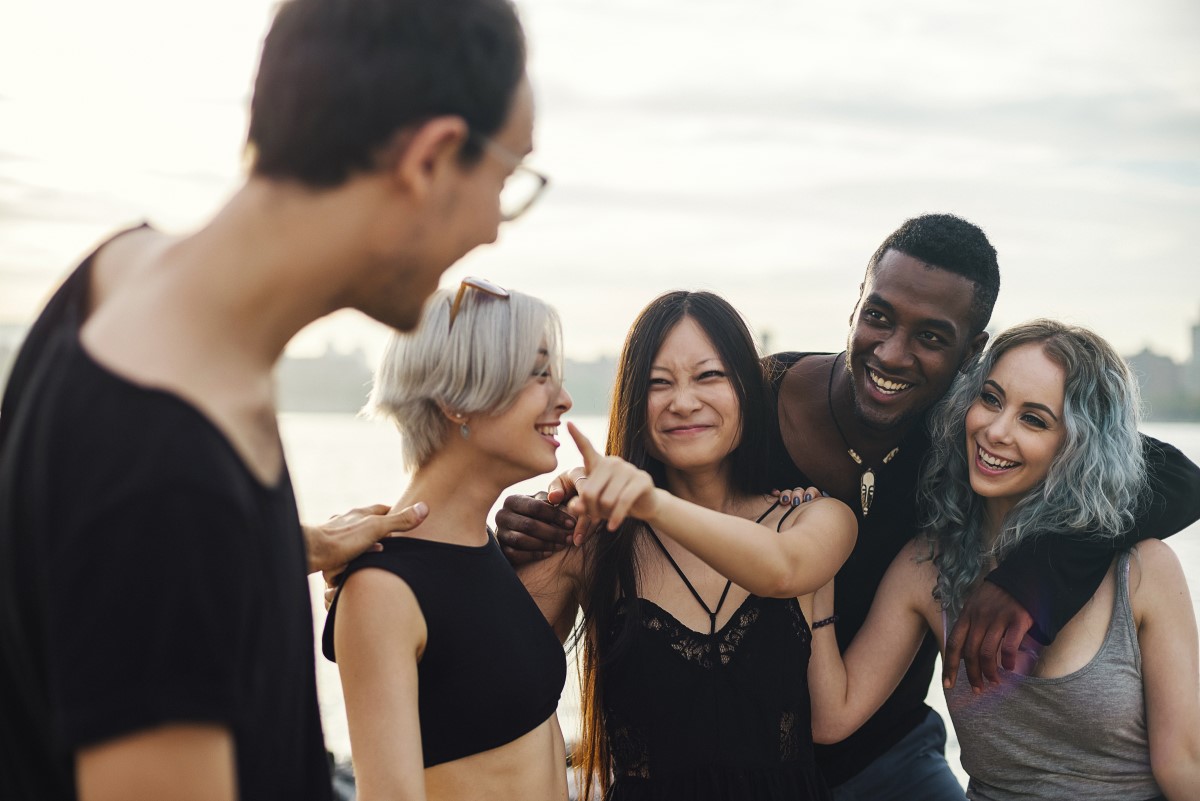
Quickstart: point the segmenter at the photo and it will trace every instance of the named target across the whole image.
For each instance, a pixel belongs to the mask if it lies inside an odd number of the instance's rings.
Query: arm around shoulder
[[[1139,543],[1130,570],[1130,592],[1141,652],[1151,764],[1156,781],[1168,799],[1200,799],[1200,654],[1195,616],[1185,576],[1178,558],[1166,544],[1155,539]]]
[[[1175,447],[1142,434],[1143,450],[1146,462],[1150,496],[1141,510],[1131,535],[1135,541],[1147,538],[1163,539],[1178,532],[1200,519],[1200,468]]]

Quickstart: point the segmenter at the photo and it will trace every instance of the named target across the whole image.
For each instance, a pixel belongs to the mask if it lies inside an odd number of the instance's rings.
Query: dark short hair
[[[972,336],[983,331],[988,324],[998,295],[1000,280],[997,252],[981,228],[953,214],[928,214],[909,219],[885,239],[870,259],[866,272],[869,277],[888,250],[896,250],[924,263],[962,276],[972,281],[975,287],[970,310],[970,327]]]
[[[472,133],[488,137],[505,125],[516,88],[525,72],[524,34],[510,0],[288,0],[281,5],[264,42],[252,100],[247,145],[254,175],[297,181],[319,189],[341,185],[352,173],[374,169],[378,155],[398,131],[442,115],[462,116]],[[464,142],[461,155],[467,162],[478,157],[482,149],[476,135]]]
[[[686,317],[694,320],[712,342],[724,365],[739,402],[741,431],[740,442],[731,455],[731,481],[735,489],[747,493],[768,492],[771,488],[767,480],[768,459],[764,457],[771,444],[771,423],[773,416],[761,360],[753,338],[740,314],[725,300],[712,292],[679,290],[666,293],[656,298],[638,315],[629,332],[618,365],[610,413],[607,452],[623,458],[650,473],[659,487],[664,485],[663,465],[648,453],[646,446],[647,413],[652,364],[669,332]]]

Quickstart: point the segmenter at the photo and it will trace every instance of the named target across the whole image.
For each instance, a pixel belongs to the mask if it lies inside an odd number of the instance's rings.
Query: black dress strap
[[[703,608],[710,618],[710,636],[714,636],[716,632],[716,619],[726,599],[733,582],[728,578],[715,609],[709,607],[696,590],[690,581],[661,541],[652,527],[646,526],[653,540],[699,605]],[[777,499],[769,508],[756,519],[756,524],[761,522],[780,504]],[[788,516],[796,508],[794,507],[786,512],[780,522]]]

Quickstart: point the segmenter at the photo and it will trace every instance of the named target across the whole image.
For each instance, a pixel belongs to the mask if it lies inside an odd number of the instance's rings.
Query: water
[[[377,503],[391,504],[400,494],[407,480],[401,461],[398,433],[387,423],[359,419],[349,415],[282,414],[281,426],[302,520],[314,523],[354,507]],[[337,667],[317,654],[318,687],[328,749],[343,759],[349,755],[349,742]],[[1189,582],[1193,603],[1200,616],[1200,523],[1168,541],[1183,563]],[[1144,425],[1144,432],[1175,445],[1196,462],[1200,462],[1200,423],[1162,423]],[[578,731],[578,686],[572,669],[558,710],[568,740]],[[958,760],[958,746],[945,707],[937,671],[927,701],[942,714],[950,731],[946,756],[964,784],[966,779]],[[602,417],[579,416],[571,418],[598,447],[603,443],[607,420]],[[311,582],[316,636],[324,626],[323,584],[317,576]],[[583,463],[570,440],[559,452],[561,470]],[[549,475],[518,484],[512,491],[529,493],[545,488]]]

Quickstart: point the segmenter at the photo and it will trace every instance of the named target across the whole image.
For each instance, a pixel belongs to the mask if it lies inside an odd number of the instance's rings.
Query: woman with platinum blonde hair
[[[512,484],[556,469],[557,427],[571,400],[561,383],[560,324],[554,311],[538,299],[469,277],[455,293],[439,290],[427,303],[420,325],[411,335],[394,335],[377,372],[369,409],[397,424],[412,479],[394,508],[425,504],[427,515],[417,529],[381,542],[381,550],[363,555],[348,566],[327,618],[323,640],[324,655],[337,661],[344,690],[359,799],[488,799],[516,801],[566,798],[565,748],[555,712],[565,678],[565,658],[560,642],[508,564],[485,521],[500,493]]]
[[[1034,538],[1052,554],[1055,541],[1096,530],[1113,553],[1111,569],[1087,604],[1043,650],[1024,649],[1014,670],[1000,669],[1000,686],[973,694],[960,664],[958,680],[946,682],[947,704],[959,739],[970,799],[1200,799],[1200,671],[1195,617],[1184,573],[1174,552],[1159,540],[1140,541],[1132,523],[1140,505],[1150,502],[1137,424],[1139,404],[1136,382],[1111,345],[1089,330],[1048,320],[1037,320],[1005,330],[930,415],[932,447],[924,471],[921,490],[927,514],[924,532],[894,560],[878,591],[866,623],[843,655],[830,632],[816,632],[809,672],[815,737],[826,742],[840,741],[863,723],[895,687],[928,631],[943,642],[969,591],[1017,545]],[[833,615],[832,584],[817,593],[814,615]]]

